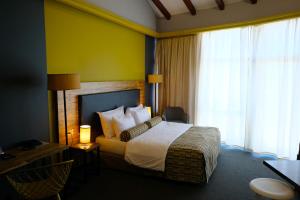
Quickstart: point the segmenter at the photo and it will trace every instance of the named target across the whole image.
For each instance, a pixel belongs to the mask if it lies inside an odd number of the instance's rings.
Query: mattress
[[[115,154],[124,156],[125,155],[126,143],[127,142],[121,142],[119,138],[113,137],[110,139],[104,137],[104,135],[103,135],[96,137],[96,143],[100,144],[100,149],[102,152],[106,152]]]

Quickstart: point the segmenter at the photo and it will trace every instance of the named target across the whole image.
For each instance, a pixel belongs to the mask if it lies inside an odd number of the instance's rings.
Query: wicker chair
[[[181,107],[166,107],[164,111],[163,116],[162,116],[165,121],[175,122],[184,123],[188,123],[188,119],[187,115]]]
[[[10,183],[19,194],[26,199],[42,199],[56,196],[58,200],[60,200],[60,197],[59,193],[63,188],[67,180],[72,166],[73,160],[63,162],[46,166],[30,169],[20,171],[16,171],[6,175],[6,177]]]

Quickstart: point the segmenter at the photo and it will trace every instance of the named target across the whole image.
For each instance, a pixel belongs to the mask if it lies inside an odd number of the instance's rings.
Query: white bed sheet
[[[100,144],[100,150],[104,152],[112,153],[124,156],[125,154],[126,142],[124,142],[120,141],[120,139],[116,137],[109,138],[105,138],[105,136],[103,135],[96,137],[96,142]]]
[[[160,171],[164,171],[165,167],[165,161],[168,149],[172,142],[189,129],[193,124],[188,124],[169,122],[162,121],[162,122],[137,137],[134,138],[127,142],[125,153],[125,160],[130,163],[139,167]]]

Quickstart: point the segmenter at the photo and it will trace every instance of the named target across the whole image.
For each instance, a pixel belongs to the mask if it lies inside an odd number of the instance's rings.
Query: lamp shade
[[[81,126],[80,127],[80,143],[90,143],[91,131],[91,126],[87,125],[83,125]]]
[[[162,83],[163,81],[163,75],[161,74],[149,74],[148,77],[148,83]]]
[[[80,87],[80,75],[78,74],[48,74],[48,89],[57,91],[58,90],[64,90],[79,89]]]

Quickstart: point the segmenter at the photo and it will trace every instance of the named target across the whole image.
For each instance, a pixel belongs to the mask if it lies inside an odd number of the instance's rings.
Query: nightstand
[[[96,143],[82,144],[78,143],[80,144],[71,145],[69,149],[70,149],[71,157],[76,161],[79,155],[80,156],[83,158],[83,165],[84,181],[88,180],[87,179],[87,174],[88,160],[90,157],[94,157],[97,167],[97,174],[101,173],[100,172],[100,145]],[[95,156],[92,152],[96,151],[96,158]]]

